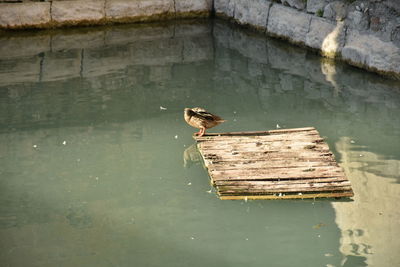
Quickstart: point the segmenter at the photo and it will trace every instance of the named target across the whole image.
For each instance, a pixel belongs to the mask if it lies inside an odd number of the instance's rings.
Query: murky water
[[[3,266],[231,266],[400,266],[400,212],[397,207],[400,197],[400,84],[342,64],[334,64],[302,49],[217,21],[192,23],[84,29],[5,35],[0,39],[0,261]],[[278,123],[282,128],[315,126],[327,141],[352,183],[355,194],[354,201],[220,201],[211,190],[208,177],[193,149],[191,135],[196,130],[183,123],[183,107],[202,106],[228,120],[213,131],[273,130]]]

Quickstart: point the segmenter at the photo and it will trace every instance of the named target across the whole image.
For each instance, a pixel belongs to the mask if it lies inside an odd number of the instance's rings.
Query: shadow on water
[[[30,36],[14,34],[0,37],[0,186],[0,261],[8,266],[69,266],[161,266],[241,266],[245,264],[253,266],[330,266],[366,266],[371,256],[373,242],[350,227],[351,215],[342,211],[356,206],[363,211],[363,201],[226,201],[219,201],[211,190],[208,177],[193,149],[192,129],[183,122],[183,107],[202,106],[228,120],[213,131],[263,130],[275,128],[278,123],[282,128],[315,126],[325,138],[357,190],[356,195],[361,196],[372,180],[351,178],[366,174],[398,184],[400,120],[399,116],[400,84],[344,65],[328,63],[312,53],[218,21],[210,22],[205,21],[196,23],[112,27],[67,31],[50,31]],[[372,225],[360,224],[357,229],[374,233]],[[360,215],[356,221],[369,221]],[[375,262],[386,262],[379,257]]]

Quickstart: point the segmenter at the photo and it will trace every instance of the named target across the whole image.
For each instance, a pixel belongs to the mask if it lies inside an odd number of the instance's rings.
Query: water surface
[[[400,83],[322,58],[310,52],[244,29],[235,28],[220,21],[203,21],[161,25],[155,24],[8,34],[0,37],[0,259],[1,266],[219,266],[399,266],[400,212],[396,206],[400,199]],[[353,201],[312,200],[286,201],[220,201],[209,184],[209,178],[193,148],[192,128],[183,122],[183,107],[202,106],[229,121],[212,131],[242,131],[275,129],[277,125],[283,128],[315,126],[325,138],[352,184],[355,194]]]

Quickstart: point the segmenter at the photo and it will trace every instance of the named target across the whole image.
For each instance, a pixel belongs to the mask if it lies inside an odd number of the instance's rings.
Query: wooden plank
[[[239,136],[256,135],[275,134],[291,133],[296,132],[312,131],[316,131],[317,130],[313,127],[303,127],[303,128],[283,129],[272,130],[266,131],[253,131],[239,132],[235,132],[215,133],[207,133],[203,136],[205,137],[220,136]],[[198,138],[200,137],[196,137],[194,138]]]
[[[232,153],[228,154],[210,153],[203,154],[204,159],[237,159],[246,158],[250,159],[269,158],[288,158],[295,159],[299,157],[304,158],[314,157],[327,156],[333,156],[330,151],[312,151],[314,150],[306,151],[295,151],[290,150],[286,151],[271,151],[249,152],[244,152]],[[217,150],[213,152],[218,152]]]
[[[317,167],[308,169],[303,167],[299,168],[279,168],[271,170],[272,169],[262,169],[254,171],[244,170],[229,170],[219,171],[213,170],[209,172],[211,176],[214,181],[219,180],[256,180],[279,179],[292,179],[313,178],[334,177],[345,176],[341,169],[334,166],[329,167]]]
[[[318,131],[311,127],[295,129],[285,129],[257,132],[240,132],[209,134],[202,137],[195,137],[206,167],[221,199],[244,199],[242,197],[258,199],[279,199],[286,194],[285,198],[302,198],[352,196],[353,194],[350,183],[342,170],[336,162],[328,146],[319,135]]]
[[[255,191],[268,192],[296,192],[317,191],[350,190],[350,181],[342,181],[344,182],[310,183],[284,184],[276,184],[270,185],[272,184],[260,185],[253,185],[249,184],[237,185],[232,186],[230,185],[218,186],[218,190],[222,192],[223,191],[252,191],[257,192]]]
[[[229,142],[250,142],[256,140],[260,140],[268,142],[274,141],[297,140],[295,139],[304,140],[314,140],[318,142],[322,142],[323,138],[322,138],[316,133],[311,132],[309,133],[297,133],[292,135],[294,136],[286,135],[270,135],[248,136],[232,136],[210,137],[205,136],[201,137],[195,137],[196,141],[200,142],[200,144],[211,142],[220,141]]]
[[[312,144],[309,142],[290,144],[292,145],[284,144],[279,144],[269,145],[261,144],[261,142],[257,142],[253,143],[244,143],[236,145],[217,145],[203,146],[199,149],[209,154],[217,152],[222,154],[231,155],[237,154],[240,152],[241,154],[245,153],[276,152],[298,152],[296,151],[308,152],[312,151],[317,152],[330,152],[329,147],[325,144]]]
[[[238,170],[245,169],[251,171],[257,170],[265,168],[273,169],[278,168],[311,168],[329,166],[333,166],[338,167],[337,163],[334,160],[330,161],[323,161],[315,162],[301,161],[291,162],[288,160],[281,160],[279,161],[258,161],[254,162],[242,161],[238,161],[219,163],[215,163],[209,166],[210,171],[219,170],[219,171],[234,170]]]
[[[215,182],[215,185],[218,186],[230,185],[235,186],[235,185],[239,186],[244,184],[255,185],[255,186],[260,184],[261,185],[266,184],[266,185],[270,184],[273,185],[288,184],[309,183],[329,182],[333,182],[348,181],[346,177],[330,177],[328,178],[312,178],[296,180],[295,179],[287,180],[274,181],[270,180],[261,180],[263,181],[257,180],[254,181],[250,180],[219,180]]]
[[[285,157],[275,157],[273,158],[268,158],[268,160],[265,160],[265,158],[251,159],[247,158],[221,159],[204,159],[206,164],[208,164],[211,166],[223,165],[242,164],[244,165],[256,163],[264,163],[271,162],[271,164],[275,163],[278,165],[283,162],[290,160],[289,158]],[[330,155],[326,156],[325,154],[325,156],[313,157],[307,158],[309,157],[297,157],[294,159],[296,163],[305,162],[311,162],[309,163],[318,162],[336,162],[332,156]]]
[[[251,196],[245,195],[228,195],[220,196],[221,201],[222,200],[268,200],[289,199],[306,199],[327,198],[333,198],[350,197],[354,196],[354,192],[330,192],[326,193],[320,193],[306,194],[280,195],[282,196],[276,195],[249,195]]]

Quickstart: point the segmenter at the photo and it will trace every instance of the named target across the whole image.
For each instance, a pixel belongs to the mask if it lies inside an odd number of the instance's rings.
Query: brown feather
[[[196,108],[189,109],[191,108],[185,108],[184,114],[185,120],[191,126],[199,129],[203,128],[208,129],[216,126],[220,124],[225,121],[220,117],[211,113],[207,112],[206,110],[202,108],[196,107]]]

